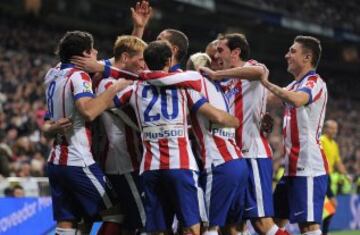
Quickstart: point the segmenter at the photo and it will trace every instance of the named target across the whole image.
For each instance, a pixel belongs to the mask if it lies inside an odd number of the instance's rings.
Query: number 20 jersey
[[[188,108],[196,112],[207,100],[197,92],[193,92],[199,95],[187,96],[184,89],[174,88],[161,88],[150,85],[146,82],[138,81],[131,86],[118,93],[116,105],[122,105],[129,102],[134,108],[142,134],[142,139],[144,151],[139,173],[150,170],[169,169],[188,169],[197,171],[198,167],[194,156],[192,152],[190,142],[188,136],[188,127],[187,120]]]

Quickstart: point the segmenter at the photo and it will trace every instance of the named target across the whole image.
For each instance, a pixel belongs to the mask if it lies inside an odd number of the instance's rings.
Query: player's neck
[[[243,67],[245,65],[246,61],[239,60],[235,62],[234,62],[231,67],[232,68],[239,67]]]
[[[120,61],[114,61],[113,64],[114,67],[120,69],[125,69],[125,67],[124,63],[123,63]]]

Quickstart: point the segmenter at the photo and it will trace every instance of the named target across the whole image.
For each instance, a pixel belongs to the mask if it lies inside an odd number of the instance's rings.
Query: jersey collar
[[[316,71],[315,70],[311,70],[308,72],[298,81],[295,83],[297,84],[301,83],[305,78],[311,75],[315,75],[316,73]]]
[[[181,69],[181,65],[180,64],[176,64],[172,66],[169,70],[169,72],[176,72]]]
[[[75,65],[70,63],[61,63],[60,67],[61,71],[62,69],[73,68],[75,67]]]

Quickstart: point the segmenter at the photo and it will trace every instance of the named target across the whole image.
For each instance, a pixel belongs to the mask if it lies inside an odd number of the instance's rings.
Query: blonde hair
[[[122,36],[118,36],[117,39],[114,44],[113,52],[115,60],[116,61],[120,59],[122,53],[126,52],[127,53],[131,56],[132,56],[137,53],[142,53],[147,46],[147,44],[141,39],[137,37],[129,35],[126,35]]]

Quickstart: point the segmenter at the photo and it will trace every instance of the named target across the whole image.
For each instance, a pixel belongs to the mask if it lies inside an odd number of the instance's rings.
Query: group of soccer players
[[[320,42],[315,38],[307,36],[297,36],[285,56],[288,63],[288,70],[294,77],[294,81],[284,89],[268,81],[269,71],[266,66],[250,58],[250,47],[245,36],[239,33],[227,34],[210,43],[207,49],[208,54],[200,53],[191,56],[187,64],[190,70],[182,71],[180,65],[186,57],[188,42],[186,35],[178,30],[168,29],[160,33],[156,41],[147,44],[140,39],[151,14],[151,8],[146,0],[138,3],[132,11],[134,26],[133,36],[119,36],[113,46],[113,58],[97,61],[97,52],[93,47],[93,37],[87,32],[75,31],[66,33],[59,43],[59,65],[49,70],[45,78],[46,97],[48,108],[47,123],[44,129],[47,135],[54,137],[54,144],[49,157],[48,172],[53,202],[54,217],[57,222],[56,235],[86,234],[92,222],[98,220],[104,221],[98,234],[172,233],[175,226],[178,233],[187,234],[249,234],[245,221],[250,220],[257,233],[267,235],[289,234],[285,229],[286,222],[298,223],[302,234],[319,235],[323,204],[327,182],[327,163],[318,141],[324,120],[327,98],[326,84],[315,71],[321,55]],[[270,123],[266,116],[266,105],[282,104],[285,108],[283,129],[285,150],[285,175],[272,193],[272,152],[265,133]]]

